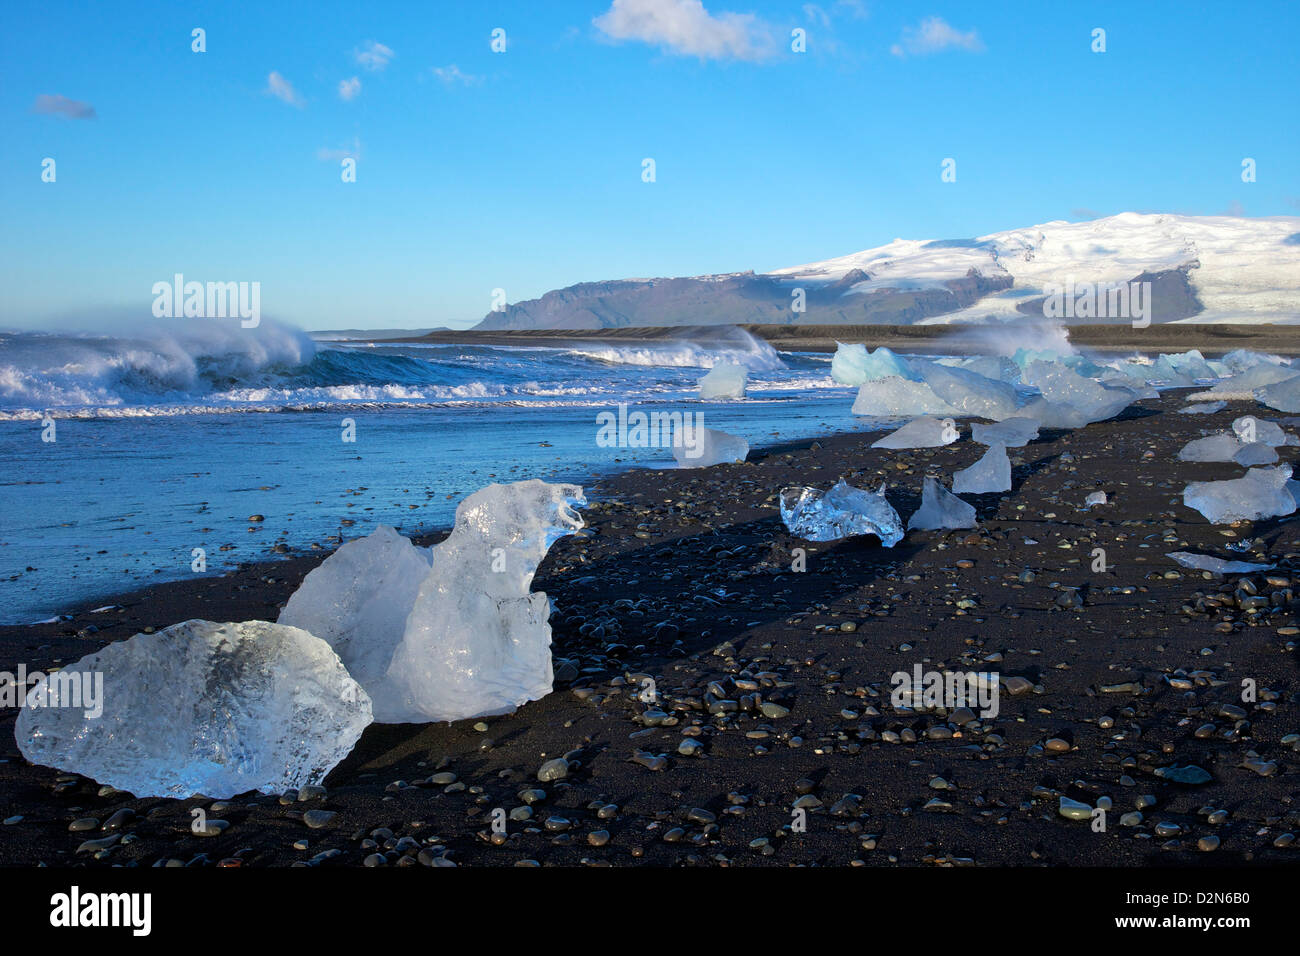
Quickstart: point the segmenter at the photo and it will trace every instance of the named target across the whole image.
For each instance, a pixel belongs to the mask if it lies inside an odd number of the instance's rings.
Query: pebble
[[[303,814],[303,821],[309,828],[316,829],[323,828],[332,822],[337,815],[335,811],[312,809]]]
[[[537,773],[537,779],[541,782],[551,782],[567,777],[569,772],[569,762],[563,758],[555,758],[542,764]]]

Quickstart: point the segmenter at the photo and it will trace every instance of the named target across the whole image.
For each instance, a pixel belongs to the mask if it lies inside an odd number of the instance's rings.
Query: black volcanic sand
[[[912,533],[890,550],[868,536],[825,545],[801,542],[783,530],[775,500],[783,485],[888,484],[890,500],[905,517],[917,506],[922,478],[968,466],[984,450],[967,439],[939,450],[870,450],[871,435],[851,435],[752,454],[751,462],[692,471],[639,471],[588,488],[590,533],[553,546],[534,583],[554,599],[555,692],[509,716],[447,725],[375,725],[309,801],[250,793],[228,801],[140,799],[23,760],[14,746],[12,709],[0,721],[0,788],[4,801],[0,864],[393,865],[639,864],[1116,865],[1300,861],[1300,829],[1295,596],[1300,596],[1300,520],[1288,519],[1217,528],[1180,503],[1186,480],[1236,477],[1239,466],[1177,462],[1181,445],[1260,408],[1240,402],[1213,416],[1175,414],[1181,397],[1140,402],[1114,421],[1071,432],[1052,432],[1013,454],[1014,490],[977,497],[979,530]],[[271,619],[319,556],[248,567],[225,577],[157,587],[119,599],[122,611],[79,613],[66,623],[0,630],[0,661],[5,670],[70,662],[110,641],[193,617],[217,620]],[[1004,683],[998,717],[896,711],[889,702],[890,674],[918,663],[929,669],[998,670]],[[1281,563],[1287,570],[1226,580],[1179,568],[1163,556],[1176,549]],[[1105,833],[1057,814],[1060,797],[1113,800]],[[121,829],[69,832],[73,819],[107,820],[122,807],[136,813]],[[1170,782],[1157,769],[1188,764],[1205,769],[1213,779],[1197,786]],[[194,806],[230,825],[212,838],[189,832]],[[567,777],[539,783],[539,767],[567,756]],[[507,836],[493,838],[489,818],[496,807],[511,815]],[[657,706],[635,699],[645,676],[657,682]],[[807,832],[790,832],[795,801],[806,810]],[[123,837],[105,851],[78,847],[115,832]],[[1082,511],[1086,495],[1104,489],[1111,503]],[[303,820],[311,809],[334,813],[319,829]],[[797,547],[807,548],[807,571],[789,570]],[[1093,572],[1093,549],[1104,548],[1109,570]],[[1254,702],[1241,701],[1246,678],[1259,688]],[[1250,539],[1255,545],[1236,555],[1225,546]]]

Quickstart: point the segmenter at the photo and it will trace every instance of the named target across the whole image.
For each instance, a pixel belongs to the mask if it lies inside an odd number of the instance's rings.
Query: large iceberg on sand
[[[1135,400],[1135,393],[1125,388],[1108,387],[1085,377],[1062,365],[1037,361],[1029,363],[1024,373],[1024,382],[1039,389],[1041,398],[1024,407],[1023,414],[1038,420],[1046,427],[1075,428],[1114,417]]]
[[[1006,447],[1022,447],[1039,436],[1040,423],[1036,420],[1022,417],[1012,417],[991,425],[976,422],[972,424],[972,440],[978,443],[987,445],[1000,444]]]
[[[984,455],[968,468],[955,472],[953,476],[952,491],[957,494],[969,493],[973,494],[998,493],[1011,490],[1011,465],[1004,446],[998,442],[990,445]]]
[[[1188,442],[1179,452],[1177,456],[1178,460],[1189,462],[1231,462],[1243,446],[1235,435],[1225,432],[1215,434]]]
[[[939,397],[927,383],[894,376],[890,376],[865,382],[859,389],[852,411],[855,415],[879,417],[906,417],[922,415],[956,416],[959,411]]]
[[[989,378],[964,368],[953,367],[931,362],[917,363],[916,371],[939,398],[957,410],[960,415],[1000,420],[1016,415],[1017,401],[1015,388],[1007,383]]]
[[[951,418],[943,420],[931,417],[921,417],[910,422],[873,443],[871,447],[891,449],[910,449],[938,447],[950,444],[958,439],[959,432],[955,423]]]
[[[864,345],[837,343],[837,349],[831,361],[831,375],[833,380],[841,385],[859,386],[873,380],[889,377],[899,377],[905,379],[917,379],[908,362],[886,347],[880,347],[870,353]]]
[[[826,493],[810,487],[795,487],[783,489],[780,494],[780,509],[782,520],[792,534],[809,541],[831,541],[858,535],[876,535],[885,547],[891,547],[904,537],[901,519],[885,497],[884,485],[875,493],[855,488],[841,480]]]
[[[504,712],[551,692],[553,676],[550,649],[549,602],[545,594],[529,592],[535,570],[554,541],[584,526],[572,506],[586,503],[580,487],[533,480],[482,488],[459,503],[452,533],[429,552],[429,565],[421,572],[422,550],[393,540],[391,529],[381,528],[368,538],[346,545],[310,573],[287,605],[281,617],[314,627],[334,647],[373,700],[375,721],[396,722],[450,721]]]
[[[703,400],[726,399],[745,399],[748,374],[748,370],[741,365],[725,362],[720,362],[701,378],[699,384],[699,398]]]
[[[976,512],[973,506],[951,493],[936,478],[928,477],[924,481],[921,505],[908,521],[907,530],[941,530],[976,528]]]
[[[679,429],[674,434],[673,455],[679,466],[685,468],[707,467],[711,465],[743,461],[747,458],[749,447],[746,439],[717,430],[697,426],[692,429]]]
[[[371,701],[326,642],[298,628],[264,622],[226,623],[193,620],[111,644],[38,682],[17,717],[15,735],[21,753],[32,762],[83,775],[140,797],[231,797],[254,789],[271,794],[320,782],[351,750],[372,718]],[[103,713],[85,710],[86,692],[97,684],[104,693],[98,697]]]
[[[1183,496],[1184,505],[1201,513],[1211,524],[1224,524],[1246,520],[1251,521],[1294,513],[1298,505],[1287,485],[1293,471],[1288,464],[1272,468],[1250,468],[1243,478],[1220,481],[1188,483]]]
[[[407,619],[420,588],[431,567],[431,550],[416,546],[391,527],[380,525],[370,535],[347,542],[307,575],[278,616],[278,624],[300,628],[326,641],[341,658],[351,675],[374,695],[385,676],[396,648],[404,635]]]
[[[1300,376],[1294,376],[1259,388],[1254,393],[1258,401],[1267,406],[1282,412],[1293,413],[1300,412]]]

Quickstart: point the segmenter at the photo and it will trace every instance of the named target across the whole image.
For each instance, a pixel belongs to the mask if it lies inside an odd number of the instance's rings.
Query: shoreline
[[[373,725],[326,781],[326,797],[301,803],[255,793],[220,802],[132,797],[23,761],[13,741],[14,709],[0,714],[0,784],[19,823],[0,828],[0,865],[242,861],[242,865],[512,865],[527,860],[558,865],[773,865],[1101,865],[1281,863],[1300,859],[1275,840],[1300,831],[1300,813],[1287,803],[1295,782],[1296,753],[1281,739],[1300,730],[1288,705],[1295,699],[1295,604],[1253,614],[1195,598],[1233,586],[1178,567],[1163,554],[1177,549],[1223,555],[1230,540],[1256,539],[1300,592],[1300,523],[1293,516],[1229,530],[1210,525],[1179,503],[1183,482],[1235,476],[1238,466],[1175,461],[1181,444],[1259,407],[1238,401],[1213,416],[1181,416],[1182,391],[1137,403],[1113,421],[1044,436],[1013,454],[1013,491],[972,497],[981,522],[974,531],[912,532],[891,550],[869,537],[813,545],[786,534],[775,509],[774,494],[789,484],[888,486],[890,500],[905,519],[916,507],[924,474],[950,475],[983,452],[966,438],[942,449],[871,450],[869,432],[791,441],[752,452],[748,463],[693,470],[630,469],[589,485],[588,536],[563,538],[552,547],[532,587],[551,596],[556,689],[508,716],[433,725]],[[326,550],[195,582],[164,583],[118,598],[122,608],[55,624],[0,628],[0,670],[68,663],[108,642],[196,617],[222,621],[270,619]],[[999,671],[1006,687],[998,717],[973,723],[945,713],[898,711],[889,703],[890,675],[917,665]],[[72,818],[103,818],[123,807],[134,811],[133,840],[94,855],[76,849],[90,834],[68,832]],[[1113,800],[1114,816],[1105,834],[1056,813],[1059,797]],[[1207,768],[1211,782],[1189,787],[1159,778],[1156,769],[1188,763]],[[221,836],[200,839],[188,831],[192,806],[231,823]],[[776,706],[765,712],[714,707],[713,685],[734,702],[754,693]],[[518,812],[503,843],[493,843],[485,814],[495,806]],[[657,709],[633,699],[636,674],[653,675],[663,696]],[[560,782],[538,784],[540,763],[567,754],[572,772]],[[376,829],[412,838],[413,850],[366,845]],[[338,814],[324,830],[305,827],[301,812],[322,807]],[[790,833],[791,804],[806,797],[808,832]],[[1246,676],[1265,692],[1258,703],[1235,704]],[[1133,827],[1118,823],[1148,793],[1156,799]],[[1083,511],[1081,501],[1092,489],[1107,491],[1112,503]],[[1093,547],[1107,550],[1108,572],[1089,571]],[[1199,808],[1223,807],[1226,821],[1209,824]],[[808,571],[792,573],[792,554],[806,549]],[[546,793],[530,805],[518,795],[531,787]]]
[[[1181,352],[1197,347],[1209,358],[1240,348],[1285,355],[1300,355],[1300,325],[1248,325],[1167,323],[1136,329],[1128,325],[1066,325],[1072,345],[1104,352],[1154,351]],[[981,325],[771,325],[743,324],[736,326],[782,351],[835,352],[837,341],[864,344],[871,349],[882,347],[949,354],[970,349],[970,338],[984,331],[1015,332],[1017,323]],[[587,330],[441,331],[418,336],[377,339],[320,340],[393,344],[461,344],[569,347],[576,344],[649,343],[706,337],[730,326],[682,326]],[[1021,327],[1033,328],[1042,323],[1026,323]]]

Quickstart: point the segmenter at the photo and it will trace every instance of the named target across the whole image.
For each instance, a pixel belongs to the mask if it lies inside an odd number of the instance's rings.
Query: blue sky
[[[1184,3],[927,3],[637,0],[495,3],[182,4],[168,1],[124,4],[47,3],[12,6],[0,41],[2,133],[0,144],[0,325],[44,327],[60,317],[149,312],[152,285],[181,271],[189,280],[260,281],[263,313],[310,328],[468,326],[485,316],[498,287],[512,303],[581,280],[775,269],[907,238],[960,238],[1057,219],[1082,219],[1129,210],[1258,216],[1300,214],[1295,50],[1300,4],[1220,4],[1207,11]],[[344,155],[356,156],[356,183],[340,181]],[[1242,158],[1256,159],[1257,182],[1241,182]],[[805,29],[807,53],[790,51],[792,29]],[[941,182],[941,161],[956,159],[957,182]],[[206,53],[191,51],[193,28],[206,30]],[[56,182],[41,182],[42,160],[55,159]],[[1106,53],[1090,50],[1096,27],[1106,30]],[[505,29],[505,53],[490,49],[493,29]],[[642,159],[655,160],[655,182],[642,182]]]

